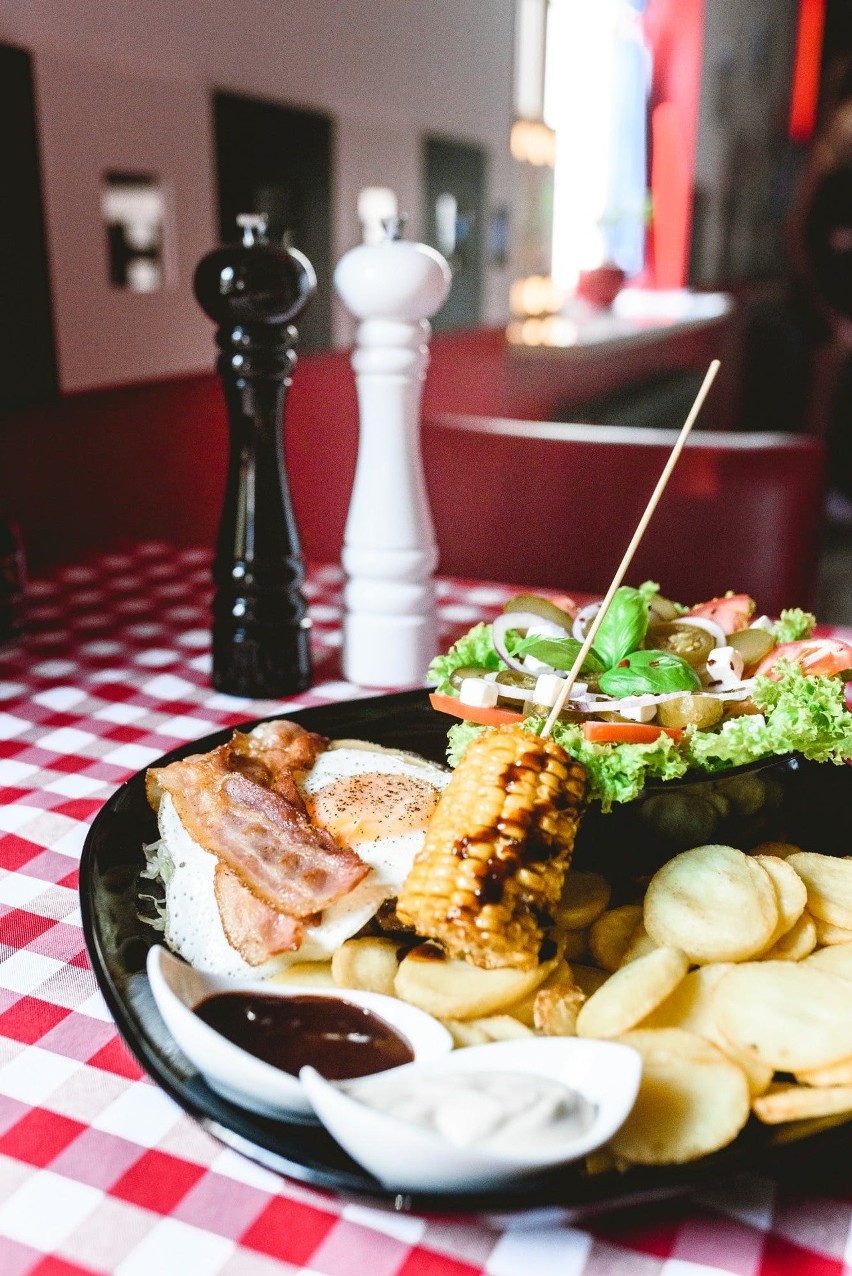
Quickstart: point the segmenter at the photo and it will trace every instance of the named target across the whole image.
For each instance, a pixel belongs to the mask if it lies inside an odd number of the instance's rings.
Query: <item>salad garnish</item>
[[[852,714],[847,706],[845,679],[852,677],[852,645],[842,640],[814,637],[815,615],[798,608],[785,609],[777,620],[757,615],[753,599],[735,592],[691,607],[661,597],[657,583],[648,581],[635,588],[621,586],[614,595],[577,682],[552,728],[553,738],[588,769],[591,795],[605,810],[636,797],[650,778],[669,780],[694,772],[714,772],[768,757],[796,753],[811,760],[838,764],[852,760]],[[509,602],[497,625],[478,624],[429,666],[433,706],[460,719],[448,732],[448,760],[455,765],[472,737],[490,723],[517,721],[540,733],[595,613],[594,604],[581,609],[561,596],[558,609],[530,594]]]

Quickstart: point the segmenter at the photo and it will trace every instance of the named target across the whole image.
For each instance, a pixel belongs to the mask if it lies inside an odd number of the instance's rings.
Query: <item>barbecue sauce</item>
[[[195,1013],[206,1023],[233,1043],[260,1059],[294,1076],[306,1065],[314,1066],[324,1077],[333,1080],[360,1077],[411,1062],[414,1057],[410,1044],[400,1033],[371,1011],[339,998],[304,995],[289,997],[249,993],[223,993],[207,998],[195,1008]]]

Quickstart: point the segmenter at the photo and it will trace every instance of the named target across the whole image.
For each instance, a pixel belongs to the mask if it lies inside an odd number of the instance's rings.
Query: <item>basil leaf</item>
[[[595,637],[595,648],[609,669],[625,657],[640,648],[648,627],[648,606],[642,591],[622,585],[616,592]]]
[[[616,697],[639,694],[659,694],[678,691],[699,691],[703,685],[697,673],[686,661],[672,653],[650,650],[633,652],[600,677],[600,689],[607,694]]]
[[[530,655],[555,669],[569,671],[573,666],[582,644],[579,640],[569,637],[561,638],[532,634],[523,638],[514,646],[512,654],[518,657]],[[581,670],[587,673],[600,673],[607,667],[593,647],[587,654]]]

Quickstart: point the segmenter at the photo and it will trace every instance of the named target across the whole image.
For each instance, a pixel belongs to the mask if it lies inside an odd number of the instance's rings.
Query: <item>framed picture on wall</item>
[[[41,141],[44,202],[59,388],[66,393],[212,370],[216,352],[211,325],[195,301],[191,284],[197,261],[218,242],[209,93],[203,85],[133,74],[122,67],[39,53],[35,67],[37,124]]]

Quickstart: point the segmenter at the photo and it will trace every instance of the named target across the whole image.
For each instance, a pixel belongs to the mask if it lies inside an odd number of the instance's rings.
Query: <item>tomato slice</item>
[[[757,667],[755,675],[767,674],[773,678],[772,669],[779,659],[786,659],[797,661],[807,675],[833,675],[852,668],[852,645],[840,639],[818,638],[809,638],[776,646]]]
[[[434,709],[461,719],[483,725],[499,725],[523,722],[523,714],[498,707],[490,708],[473,706],[464,704],[456,697],[446,694],[430,693],[430,701]]]
[[[664,734],[675,740],[683,735],[683,728],[666,728],[659,725],[627,722],[622,723],[588,720],[583,723],[583,736],[587,741],[595,743],[639,743],[652,742]]]
[[[684,614],[688,616],[702,617],[717,623],[727,635],[747,627],[756,605],[750,595],[738,594],[714,599],[694,607]]]

